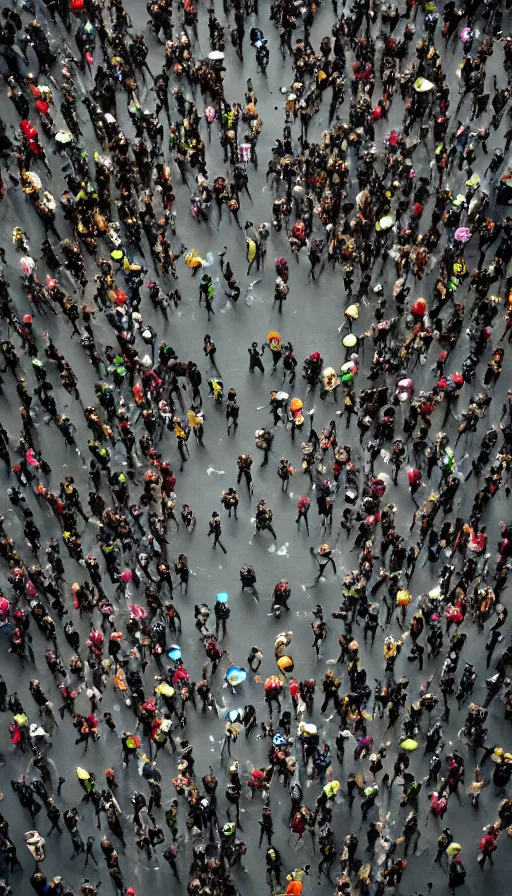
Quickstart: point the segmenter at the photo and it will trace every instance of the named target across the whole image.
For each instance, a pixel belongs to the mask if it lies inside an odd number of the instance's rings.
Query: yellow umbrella
[[[334,797],[340,789],[340,784],[338,780],[333,780],[324,785],[323,790],[327,797],[330,798]]]
[[[175,693],[175,689],[166,682],[162,682],[156,687],[155,692],[163,696],[172,697]]]
[[[76,772],[77,777],[81,780],[87,780],[91,777],[88,771],[80,767],[77,767]]]
[[[418,745],[417,741],[416,741],[411,738],[408,738],[403,741],[400,744],[401,749],[408,751],[413,751],[417,749]]]
[[[247,253],[247,258],[249,263],[253,261],[256,255],[256,249],[257,249],[255,241],[251,239],[246,239]]]
[[[135,263],[130,263],[126,256],[123,259],[123,267],[125,270],[134,271],[140,271],[142,266]]]
[[[344,312],[345,316],[353,319],[354,320],[358,320],[359,308],[358,304],[352,304],[346,308]]]

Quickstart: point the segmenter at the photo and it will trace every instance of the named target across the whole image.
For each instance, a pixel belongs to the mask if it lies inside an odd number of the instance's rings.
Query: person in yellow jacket
[[[193,432],[199,445],[204,447],[203,439],[204,423],[204,416],[202,411],[197,413],[192,409],[187,412],[188,423],[190,428]]]
[[[182,463],[181,462],[180,472],[182,472],[184,464],[187,460],[185,452],[187,435],[183,427],[181,419],[178,417],[173,417],[173,430],[177,439],[178,449]]]

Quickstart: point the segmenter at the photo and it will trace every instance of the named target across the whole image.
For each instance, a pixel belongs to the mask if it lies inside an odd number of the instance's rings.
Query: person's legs
[[[216,533],[213,546],[214,548],[218,544],[225,555],[227,551],[221,542],[219,537]]]
[[[271,524],[269,523],[267,523],[266,527],[267,529],[272,535],[275,540],[277,540],[276,534]]]

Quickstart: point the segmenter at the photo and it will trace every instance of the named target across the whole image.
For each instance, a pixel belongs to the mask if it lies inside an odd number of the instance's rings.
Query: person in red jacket
[[[411,497],[416,508],[419,509],[419,505],[416,500],[414,496],[420,487],[421,483],[422,475],[420,470],[416,468],[408,468],[408,478]]]
[[[497,849],[497,843],[498,833],[493,825],[490,825],[486,830],[486,832],[481,839],[479,844],[480,854],[477,860],[482,870],[484,868],[487,858],[493,865],[492,854]]]

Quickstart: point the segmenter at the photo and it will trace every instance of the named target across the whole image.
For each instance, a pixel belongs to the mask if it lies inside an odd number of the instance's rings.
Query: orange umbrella
[[[119,690],[123,691],[127,689],[127,683],[125,674],[123,669],[118,665],[116,672],[113,676],[113,683],[117,686]]]
[[[294,663],[292,657],[285,655],[280,657],[277,661],[278,668],[285,674],[293,672],[294,667]]]
[[[290,403],[289,408],[290,406],[290,411],[293,413],[302,409],[303,407],[303,403],[301,399],[297,398],[293,398]]]

